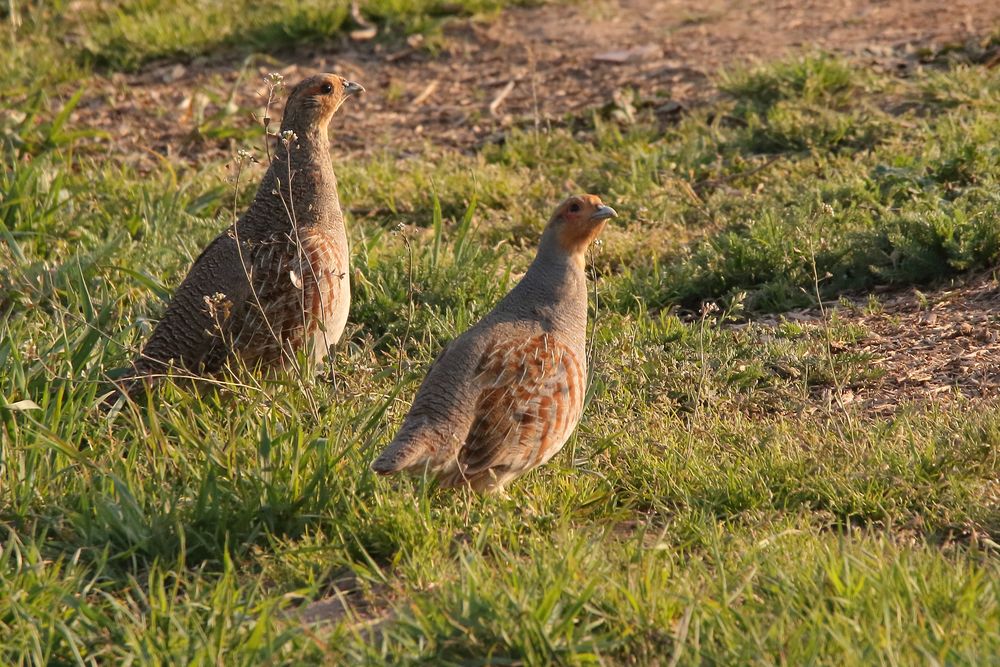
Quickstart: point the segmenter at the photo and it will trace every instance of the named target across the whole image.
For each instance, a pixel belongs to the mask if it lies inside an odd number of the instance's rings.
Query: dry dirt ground
[[[885,373],[879,381],[857,389],[857,397],[877,412],[892,412],[900,402],[924,399],[945,399],[961,397],[974,400],[996,401],[1000,391],[1000,283],[997,272],[927,294],[910,292],[896,294],[883,299],[881,311],[858,317],[871,334],[859,344],[862,350],[871,354],[875,365]]]
[[[281,71],[290,82],[315,71],[335,71],[364,83],[370,94],[345,108],[335,125],[340,149],[355,153],[392,151],[400,155],[428,144],[468,150],[496,137],[512,124],[557,122],[569,114],[604,105],[623,87],[638,90],[644,99],[663,101],[659,108],[669,114],[713,95],[712,75],[722,67],[778,57],[798,51],[828,50],[891,67],[909,67],[921,49],[964,43],[1000,26],[1000,3],[995,0],[704,0],[598,0],[510,9],[485,21],[454,21],[445,29],[444,50],[434,55],[416,45],[390,48],[376,42],[356,42],[344,37],[325,47],[250,59],[217,57],[188,64],[153,65],[138,74],[98,77],[78,110],[78,120],[108,131],[122,157],[156,165],[149,152],[196,160],[235,152],[225,141],[203,141],[195,130],[199,117],[211,117],[221,107],[260,110],[263,73]]]
[[[290,82],[314,71],[336,71],[365,84],[370,92],[356,104],[347,105],[334,125],[339,150],[354,154],[388,151],[400,156],[428,146],[472,150],[516,124],[558,123],[564,116],[607,104],[621,88],[634,88],[668,114],[715,95],[711,77],[721,67],[776,58],[790,53],[822,49],[888,68],[911,67],[923,51],[977,40],[1000,25],[1000,3],[996,0],[758,0],[706,0],[599,0],[592,2],[512,9],[488,21],[454,21],[445,29],[445,49],[436,56],[414,44],[388,48],[375,42],[355,42],[346,37],[324,48],[249,60],[220,57],[184,65],[154,65],[137,74],[98,77],[77,112],[78,122],[106,130],[115,140],[110,152],[141,166],[156,167],[156,154],[194,162],[231,155],[236,148],[225,141],[207,139],[196,132],[198,116],[208,117],[227,104],[259,111],[262,74],[279,70]],[[868,385],[844,388],[840,401],[862,401],[876,413],[888,413],[904,402],[956,398],[995,400],[1000,386],[1000,287],[994,274],[924,295],[910,291],[882,296],[883,308],[873,314],[863,307],[841,309],[840,316],[865,326],[871,335],[858,345],[885,374]],[[817,313],[797,313],[797,318],[816,319]]]
[[[843,322],[860,325],[867,334],[854,344],[832,344],[831,354],[861,353],[867,356],[876,371],[872,380],[838,387],[824,386],[815,397],[838,407],[852,404],[863,408],[863,414],[874,416],[892,416],[902,405],[951,402],[955,400],[995,402],[1000,394],[1000,273],[999,269],[980,275],[968,276],[947,287],[925,292],[911,288],[878,296],[844,301],[831,310],[810,309],[761,318],[760,324],[775,325],[785,319],[809,326],[823,326],[824,319],[835,314]]]

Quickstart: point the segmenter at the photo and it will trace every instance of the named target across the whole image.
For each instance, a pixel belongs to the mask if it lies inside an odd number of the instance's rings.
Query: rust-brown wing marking
[[[259,362],[270,363],[279,359],[283,350],[297,349],[323,324],[333,311],[333,302],[339,277],[332,269],[335,249],[330,241],[319,235],[302,238],[298,241],[283,234],[259,245],[247,263],[256,295],[249,298],[241,320],[233,328],[233,346],[248,364]]]
[[[545,333],[525,340],[506,341],[493,346],[481,362],[476,380],[483,387],[475,408],[475,418],[464,445],[459,453],[460,475],[475,486],[476,478],[491,475],[499,479],[508,479],[546,462],[561,448],[575,427],[582,412],[585,378],[582,366],[574,353],[549,334]]]

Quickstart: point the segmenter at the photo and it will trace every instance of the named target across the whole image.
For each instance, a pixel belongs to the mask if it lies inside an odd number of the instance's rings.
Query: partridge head
[[[548,225],[560,248],[564,252],[582,267],[585,262],[585,253],[589,246],[603,230],[608,220],[617,215],[611,207],[604,205],[600,198],[594,195],[587,194],[568,198],[557,207]]]
[[[482,493],[497,490],[513,479],[551,459],[565,444],[581,418],[587,378],[585,347],[587,312],[586,249],[616,213],[595,195],[569,197],[556,210],[544,229],[536,257],[520,282],[481,321],[450,343],[431,366],[396,437],[371,466],[379,475],[403,471],[435,477],[444,487],[467,486]]]
[[[349,97],[365,92],[364,87],[335,74],[319,74],[304,79],[291,90],[286,105],[281,124],[281,131],[290,130],[300,135],[312,131],[325,131],[334,115]]]

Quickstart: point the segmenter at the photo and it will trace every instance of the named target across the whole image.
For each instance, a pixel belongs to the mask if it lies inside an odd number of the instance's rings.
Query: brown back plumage
[[[145,381],[175,366],[194,374],[216,373],[234,355],[249,365],[272,365],[311,344],[314,358],[321,359],[339,338],[345,325],[350,295],[347,239],[331,159],[327,129],[331,118],[346,98],[364,89],[336,75],[324,74],[305,79],[291,90],[281,124],[281,142],[249,208],[236,223],[213,240],[199,256],[176,292],[129,374],[119,385],[131,394]]]
[[[376,473],[388,474],[400,471],[431,474],[445,487],[467,485],[480,492],[498,489],[516,477],[548,461],[561,449],[581,418],[587,376],[585,350],[587,299],[584,252],[615,212],[591,194],[569,198],[558,207],[544,231],[537,256],[521,281],[483,320],[453,341],[435,361],[419,390],[398,434],[371,466]]]

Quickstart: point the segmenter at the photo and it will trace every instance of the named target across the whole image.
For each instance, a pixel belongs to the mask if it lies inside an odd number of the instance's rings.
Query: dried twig
[[[511,79],[504,87],[494,98],[489,106],[489,113],[494,116],[498,115],[498,109],[515,87],[515,81]]]
[[[439,84],[439,80],[434,79],[415,97],[410,106],[419,106],[429,98],[436,90]]]
[[[365,19],[361,12],[359,0],[352,0],[350,10],[351,19],[359,28],[350,31],[349,35],[353,41],[364,41],[372,39],[377,36],[377,28]]]

